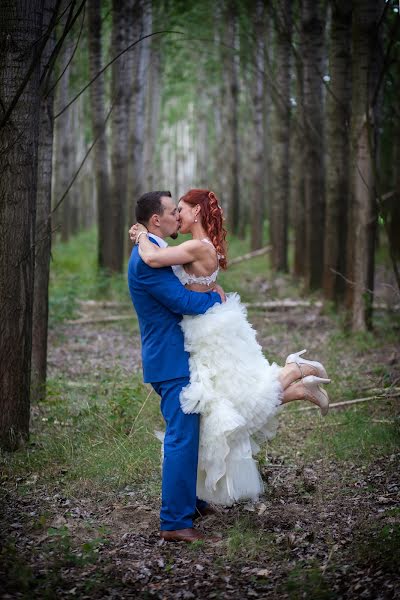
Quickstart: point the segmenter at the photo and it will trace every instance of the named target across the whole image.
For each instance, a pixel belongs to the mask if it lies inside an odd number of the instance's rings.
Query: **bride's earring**
[[[194,221],[196,223],[199,221],[195,218]]]

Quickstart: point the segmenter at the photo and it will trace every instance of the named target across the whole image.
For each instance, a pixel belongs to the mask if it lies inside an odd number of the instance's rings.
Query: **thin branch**
[[[183,32],[178,31],[166,30],[162,30],[143,36],[134,42],[129,45],[123,50],[117,54],[114,58],[97,73],[78,93],[61,111],[54,116],[54,119],[56,119],[62,115],[90,86],[100,76],[117,60],[125,53],[142,41],[146,39],[157,35],[169,33],[184,35]]]

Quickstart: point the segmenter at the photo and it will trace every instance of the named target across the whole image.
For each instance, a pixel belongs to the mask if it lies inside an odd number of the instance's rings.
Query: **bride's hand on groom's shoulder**
[[[222,302],[225,302],[226,300],[226,296],[224,291],[222,287],[218,284],[214,284],[212,291],[214,291],[218,293],[221,298]]]
[[[134,223],[129,230],[129,236],[132,242],[135,244],[137,239],[138,234],[143,231],[143,232],[147,232],[147,230],[145,226],[139,223]]]

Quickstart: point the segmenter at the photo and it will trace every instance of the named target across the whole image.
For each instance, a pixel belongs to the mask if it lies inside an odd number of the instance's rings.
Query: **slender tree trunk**
[[[151,42],[150,59],[150,73],[147,92],[148,104],[146,138],[145,148],[144,167],[146,186],[146,190],[153,190],[157,179],[156,174],[156,156],[158,137],[160,122],[162,73],[161,68],[161,54],[160,39],[156,39]]]
[[[126,245],[127,234],[125,230],[127,197],[128,155],[128,145],[129,123],[127,107],[127,94],[129,90],[129,79],[127,66],[129,57],[125,54],[112,64],[111,94],[113,105],[113,109],[111,117],[111,163],[112,167],[111,188],[111,218],[110,222],[111,238],[111,258],[109,266],[112,272],[122,272],[124,261],[124,249]],[[125,5],[119,0],[112,0],[112,32],[111,47],[113,56],[117,56],[124,48],[126,44],[126,23],[127,15]]]
[[[40,110],[40,126],[38,156],[38,174],[35,233],[35,262],[33,318],[32,357],[31,390],[31,402],[35,403],[44,398],[46,393],[48,316],[48,296],[51,244],[51,194],[52,172],[54,93],[51,89],[54,77],[47,77],[48,62],[55,45],[55,32],[53,31],[46,45],[41,58],[41,75],[48,84],[42,90]],[[43,32],[47,29],[56,6],[56,0],[45,0],[43,20]]]
[[[271,211],[271,207],[273,203],[272,155],[273,148],[272,143],[272,82],[274,79],[272,72],[272,43],[273,33],[270,10],[270,5],[267,9],[267,14],[265,34],[264,55],[264,83],[263,106],[264,132],[264,186],[266,199],[264,204],[265,216],[270,222]],[[270,232],[269,230],[269,242],[271,242]]]
[[[293,133],[291,140],[293,147],[293,163],[291,171],[291,200],[294,219],[294,253],[293,272],[296,277],[303,277],[305,272],[305,196],[304,157],[304,134],[305,130],[304,117],[304,82],[303,63],[301,50],[304,46],[304,32],[301,27],[294,31],[294,41],[296,49],[294,64],[296,77],[295,82],[295,96],[296,106],[292,116],[293,126]],[[301,13],[301,0],[299,0],[296,5],[297,11]]]
[[[228,210],[228,226],[231,233],[238,234],[240,213],[239,184],[240,169],[239,162],[238,104],[239,98],[239,59],[236,53],[238,46],[238,33],[237,35],[238,22],[236,0],[227,0],[226,7],[226,32],[225,43],[227,47],[224,50],[224,73],[226,92],[226,103],[225,107],[226,123],[225,139],[226,141],[226,151],[225,153],[228,164],[227,172],[228,186],[227,190]]]
[[[343,296],[345,279],[347,231],[349,184],[349,162],[350,158],[349,135],[351,104],[351,19],[352,5],[345,0],[341,0],[332,4],[332,16],[330,34],[330,49],[329,70],[330,80],[327,95],[327,153],[326,176],[326,208],[323,287],[325,297],[330,300],[338,300]]]
[[[378,75],[375,64],[378,47],[378,23],[384,3],[374,0],[354,0],[353,7],[352,46],[353,67],[352,78],[353,84],[352,95],[351,142],[352,157],[351,162],[351,224],[348,249],[348,279],[351,283],[347,287],[347,300],[351,325],[354,331],[364,330],[371,325],[373,293],[371,273],[374,269],[374,257],[377,214],[374,171],[375,147],[375,118],[372,102]]]
[[[250,208],[251,231],[250,244],[252,250],[256,250],[262,246],[264,211],[264,132],[263,125],[264,66],[265,13],[263,0],[257,0],[254,7],[255,62],[255,66],[252,85],[254,124],[254,131],[255,137],[253,141],[253,162],[254,178],[251,186],[252,190]]]
[[[1,225],[0,246],[0,336],[1,344],[0,367],[0,448],[12,450],[29,437],[30,389],[34,271],[35,216],[36,205],[40,102],[39,84],[40,72],[40,57],[32,64],[42,32],[43,1],[3,0],[0,4],[0,32],[2,47],[0,58],[0,95],[1,99],[0,116],[1,120],[31,67],[30,76],[8,120],[0,129],[0,154],[2,158],[0,178],[0,221]]]
[[[89,89],[91,106],[91,118],[93,137],[96,141],[94,148],[94,162],[97,202],[98,242],[97,253],[99,269],[111,269],[111,251],[110,228],[111,211],[110,204],[110,187],[108,166],[106,128],[104,77],[102,74],[92,84]],[[88,12],[88,37],[89,59],[89,72],[91,80],[102,68],[102,30],[100,5],[100,0],[88,0],[87,8]]]
[[[288,216],[290,185],[289,162],[290,118],[290,69],[291,47],[291,0],[283,0],[274,3],[276,34],[276,52],[275,105],[272,135],[273,156],[272,161],[272,178],[275,183],[270,218],[270,222],[272,246],[272,266],[275,271],[288,271]]]
[[[136,66],[129,115],[129,160],[128,183],[129,213],[130,217],[129,225],[135,221],[134,211],[137,199],[144,193],[145,174],[144,161],[145,131],[146,117],[146,100],[147,80],[149,73],[150,43],[148,39],[142,42],[136,48],[135,60]],[[151,14],[149,4],[143,0],[137,1],[135,8],[135,18],[137,22],[134,35],[138,37],[149,34],[151,30]]]
[[[309,290],[321,286],[323,271],[324,228],[325,215],[323,141],[323,97],[322,93],[323,79],[324,37],[324,22],[322,14],[323,0],[303,0],[302,11],[303,46],[302,50],[304,82],[304,120],[305,128],[303,149],[305,176],[305,224],[306,234],[304,254],[305,264],[305,288]]]
[[[71,121],[72,112],[70,108],[57,118],[55,122],[55,139],[54,143],[55,157],[55,175],[54,198],[56,204],[63,195],[68,187],[71,177],[71,161],[73,160],[70,141]],[[69,34],[65,40],[59,55],[60,73],[64,73],[57,85],[55,102],[56,106],[56,113],[60,112],[67,104],[69,100],[69,95],[70,77],[71,69],[69,63],[72,51],[72,40]],[[71,195],[69,192],[63,201],[56,211],[56,220],[61,233],[61,238],[64,242],[68,241],[70,234],[70,211]],[[62,23],[65,23],[67,15],[65,14]]]

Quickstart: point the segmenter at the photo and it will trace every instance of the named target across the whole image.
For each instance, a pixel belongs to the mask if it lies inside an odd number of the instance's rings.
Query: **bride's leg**
[[[304,386],[300,380],[284,390],[282,400],[282,405],[292,401],[300,400],[305,399],[305,391]]]
[[[301,370],[299,365],[295,363],[289,363],[282,368],[280,372],[278,377],[282,387],[283,391],[284,391],[292,384],[296,381],[306,376],[315,374],[315,368],[311,366],[304,364],[301,365]]]
[[[285,389],[283,393],[282,404],[285,404],[292,401],[301,400],[307,400],[319,406],[323,415],[326,415],[329,409],[329,398],[325,390],[324,390],[318,385],[321,383],[329,383],[330,379],[324,379],[313,376],[298,381]]]

